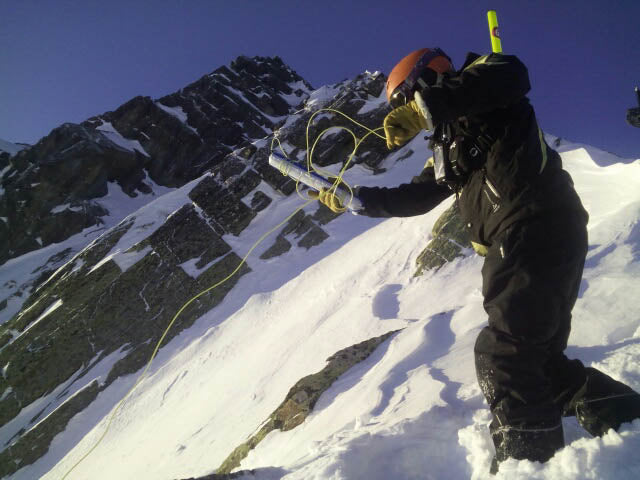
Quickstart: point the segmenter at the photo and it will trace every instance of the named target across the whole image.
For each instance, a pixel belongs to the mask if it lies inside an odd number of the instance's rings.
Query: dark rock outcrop
[[[442,214],[434,225],[432,230],[433,238],[419,255],[416,260],[417,269],[414,276],[419,276],[423,274],[425,270],[430,270],[437,269],[459,257],[462,257],[471,252],[472,246],[468,229],[460,215],[457,203],[453,203],[453,205]]]
[[[0,217],[4,217],[4,229],[0,229],[0,262],[53,243],[57,243],[90,226],[100,223],[100,217],[106,215],[107,211],[92,200],[107,194],[107,181],[118,181],[120,173],[126,176],[131,169],[142,168],[144,157],[123,149],[96,131],[75,124],[64,124],[31,148],[21,152],[11,159],[11,167],[1,179],[4,193],[0,198]]]
[[[122,358],[114,364],[106,378],[96,385],[82,388],[83,395],[56,409],[28,435],[19,434],[0,455],[0,475],[10,474],[45,453],[53,436],[62,430],[71,417],[90,403],[118,377],[139,371],[146,363],[176,312],[194,296],[227,277],[237,268],[241,259],[231,249],[197,213],[192,205],[186,205],[171,216],[164,225],[144,240],[130,249],[131,254],[147,251],[137,262],[124,271],[112,260],[104,261],[105,257],[132,226],[132,222],[125,223],[85,250],[56,274],[56,280],[52,280],[30,297],[25,309],[2,328],[3,332],[20,332],[17,337],[11,335],[0,352],[0,363],[6,366],[0,379],[0,391],[9,392],[0,402],[0,424],[5,424],[17,415],[23,407],[64,385],[67,392],[83,381],[83,376],[93,366],[114,352],[121,351]],[[244,264],[236,274],[219,287],[201,296],[182,313],[166,336],[163,345],[221,301],[234,286],[240,276],[251,270]],[[197,259],[204,270],[195,279],[187,274],[180,265],[192,259]],[[59,301],[60,306],[49,313],[44,313]],[[30,423],[36,423],[42,419],[37,416]]]
[[[101,218],[110,213],[100,203],[100,198],[106,195],[108,182],[115,182],[131,197],[151,192],[152,188],[148,178],[161,186],[178,187],[200,176],[217,165],[235,149],[266,136],[307,98],[310,86],[278,58],[240,57],[228,67],[222,67],[181,90],[155,101],[147,97],[136,97],[115,110],[89,119],[80,125],[67,124],[55,129],[35,145],[12,156],[2,154],[0,165],[10,165],[0,180],[0,231],[0,263],[52,243],[58,243],[88,227],[102,224]]]
[[[268,467],[252,470],[244,470],[232,473],[224,474],[217,474],[215,473],[196,478],[182,479],[185,480],[249,480],[255,478],[265,480],[274,480],[282,478],[288,473],[285,469],[273,467]]]
[[[239,467],[242,459],[264,439],[268,433],[274,430],[288,431],[302,424],[314,407],[321,395],[344,373],[352,367],[363,361],[371,355],[377,347],[398,331],[392,331],[381,336],[370,339],[339,351],[327,359],[327,364],[324,369],[319,372],[303,378],[292,387],[281,404],[271,415],[256,434],[246,442],[235,449],[217,470],[217,474],[228,474],[234,469]]]

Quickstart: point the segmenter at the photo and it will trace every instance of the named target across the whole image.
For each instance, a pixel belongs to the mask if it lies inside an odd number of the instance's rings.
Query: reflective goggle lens
[[[390,104],[393,109],[406,105],[409,101],[404,91],[399,87],[392,95],[390,99]]]

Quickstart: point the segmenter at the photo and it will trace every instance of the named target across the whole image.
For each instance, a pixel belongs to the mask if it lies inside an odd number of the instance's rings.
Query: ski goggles
[[[392,109],[395,109],[405,105],[411,100],[413,99],[413,95],[409,92],[402,88],[403,84],[397,88],[391,96],[389,102]]]
[[[449,57],[438,47],[423,54],[407,77],[394,91],[390,98],[389,102],[392,108],[397,108],[406,104],[413,100],[413,93],[417,84],[423,88],[435,84],[438,79],[438,73],[434,70],[428,67],[429,63],[434,59],[441,56],[445,57],[450,61]]]

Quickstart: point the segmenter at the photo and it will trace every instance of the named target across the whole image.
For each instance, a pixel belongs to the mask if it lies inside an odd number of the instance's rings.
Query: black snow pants
[[[488,315],[488,324],[478,336],[475,347],[476,371],[479,383],[494,417],[490,427],[498,462],[510,457],[535,461],[546,461],[564,444],[561,417],[566,406],[586,381],[586,371],[581,361],[568,359],[564,354],[571,328],[571,311],[578,296],[587,248],[586,218],[583,214],[571,211],[556,211],[551,215],[513,225],[490,247],[482,270],[484,307]]]
[[[594,436],[601,436],[611,428],[616,429],[623,423],[640,418],[640,395],[628,386],[591,367],[586,368],[579,360],[569,360],[564,354],[571,328],[571,311],[578,296],[587,249],[586,215],[571,211],[555,211],[553,215],[512,226],[490,248],[482,270],[484,307],[488,315],[488,324],[478,336],[475,347],[476,372],[480,386],[490,407],[493,417],[490,429],[496,452],[492,471],[496,472],[498,463],[508,458],[525,459],[545,462],[564,446],[561,417],[575,415],[581,425]]]

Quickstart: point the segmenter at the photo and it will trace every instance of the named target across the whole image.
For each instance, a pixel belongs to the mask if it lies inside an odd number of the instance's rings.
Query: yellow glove
[[[317,199],[335,213],[342,213],[346,210],[339,198],[331,192],[323,188],[320,192],[313,190],[308,190],[308,195],[310,198]]]
[[[384,128],[388,149],[392,149],[396,146],[402,146],[410,140],[422,130],[427,128],[427,121],[418,107],[414,99],[406,105],[397,108],[391,111],[384,119]]]

